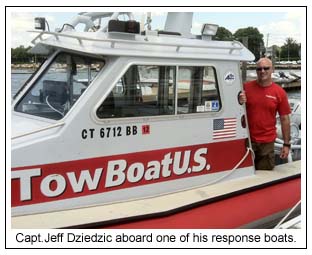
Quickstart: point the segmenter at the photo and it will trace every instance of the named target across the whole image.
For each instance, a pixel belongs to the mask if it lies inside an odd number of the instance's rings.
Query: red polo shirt
[[[283,88],[273,82],[270,86],[264,87],[258,84],[256,80],[252,81],[244,84],[244,89],[246,93],[247,100],[246,104],[248,121],[249,129],[252,142],[267,143],[275,141],[276,137],[276,117],[277,111],[280,116],[290,114],[291,110],[288,101],[287,95]]]

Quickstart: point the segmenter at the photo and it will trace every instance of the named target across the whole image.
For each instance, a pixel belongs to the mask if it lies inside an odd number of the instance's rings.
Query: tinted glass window
[[[88,57],[78,56],[66,53],[60,53],[54,60],[40,78],[39,78],[16,106],[14,110],[21,112],[38,116],[57,120],[63,118],[93,80],[104,65],[104,62],[99,60],[93,59]]]
[[[100,118],[115,118],[126,117],[147,116],[170,115],[175,113],[174,94],[175,96],[174,87],[175,67],[169,66],[141,66],[135,65],[130,67],[127,71],[114,87],[112,91],[97,110],[97,116]]]
[[[178,68],[175,66],[160,66],[132,65],[115,85],[113,89],[97,110],[97,116],[100,118],[119,118],[128,117],[151,116],[197,113],[214,112],[221,110],[221,103],[218,88],[215,69],[209,66],[207,67],[187,66]]]
[[[216,76],[215,71],[213,67],[195,67],[191,66],[189,67],[179,67],[178,75],[179,75],[177,83],[178,93],[178,114],[195,113],[206,112],[219,111],[221,107],[220,97],[219,95]]]

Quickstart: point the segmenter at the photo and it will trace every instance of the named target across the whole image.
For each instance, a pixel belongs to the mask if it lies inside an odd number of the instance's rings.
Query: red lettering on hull
[[[60,200],[90,195],[144,185],[209,174],[232,169],[241,159],[246,152],[245,144],[245,140],[236,140],[234,141],[190,146],[125,154],[57,163],[41,165],[13,168],[11,176],[12,182],[12,207]],[[240,167],[245,167],[252,166],[252,159],[250,154]]]

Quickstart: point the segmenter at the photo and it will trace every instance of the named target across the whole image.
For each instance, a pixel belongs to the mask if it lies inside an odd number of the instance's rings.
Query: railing
[[[37,133],[47,130],[58,127],[64,126],[65,124],[64,122],[60,122],[60,123],[53,124],[49,126],[38,129],[25,133],[18,135],[15,136],[10,139],[12,140],[26,136]]]
[[[110,47],[114,49],[116,44],[134,44],[154,46],[163,46],[176,47],[176,52],[179,52],[181,48],[191,48],[214,49],[229,50],[229,54],[232,54],[234,50],[242,50],[243,48],[240,42],[234,40],[230,46],[214,45],[204,45],[184,44],[172,43],[154,42],[148,41],[148,37],[146,37],[145,41],[130,40],[118,39],[112,39],[108,38],[104,39],[91,38],[82,36],[60,33],[44,31],[28,31],[33,32],[39,33],[31,42],[35,45],[38,38],[43,41],[42,35],[50,35],[55,36],[56,40],[60,40],[60,37],[64,37],[69,38],[76,39],[81,46],[83,43],[83,41],[106,42],[111,44]],[[111,32],[111,34],[113,33],[115,32]]]
[[[292,153],[292,151],[291,150],[301,150],[301,145],[297,144],[293,144],[291,141],[291,149],[287,158],[288,162],[293,162]],[[278,138],[277,137],[274,144],[275,148],[280,149],[283,147],[283,142],[284,144],[283,140],[282,140]]]

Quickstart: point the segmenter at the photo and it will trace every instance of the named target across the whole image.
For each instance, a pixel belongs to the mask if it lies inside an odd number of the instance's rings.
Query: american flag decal
[[[236,137],[237,118],[223,118],[221,119],[214,119],[213,122],[213,139],[219,139]]]

